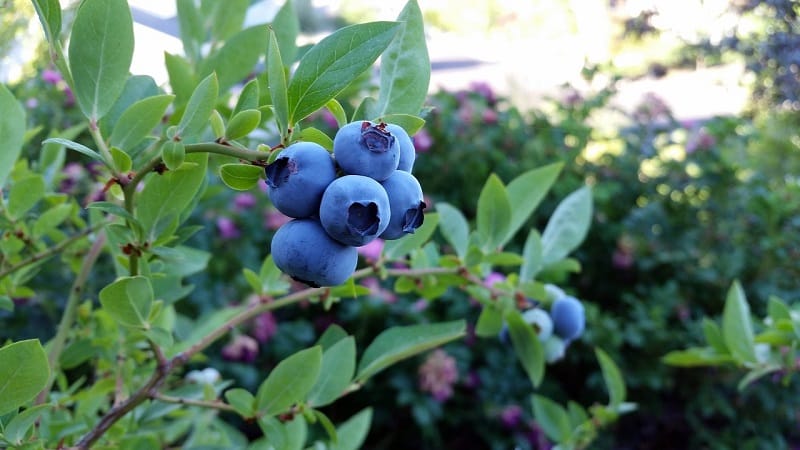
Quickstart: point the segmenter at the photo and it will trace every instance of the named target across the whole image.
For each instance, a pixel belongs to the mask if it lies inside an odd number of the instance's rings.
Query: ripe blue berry
[[[416,156],[416,151],[412,140],[403,128],[394,124],[387,124],[386,129],[396,137],[399,147],[399,161],[397,169],[403,171],[411,173],[412,171]]]
[[[271,242],[271,251],[274,262],[279,269],[296,280],[314,287],[339,285],[347,280],[355,270],[358,258],[357,250],[353,247],[343,245],[329,237],[320,224],[315,219],[295,219],[285,224],[278,229]]]
[[[334,239],[345,245],[362,246],[377,238],[389,225],[390,217],[390,203],[386,191],[378,182],[371,178],[359,175],[347,175],[333,181],[324,192],[320,206],[320,221],[326,232]]]
[[[412,233],[423,223],[424,216],[423,211],[426,206],[423,200],[422,188],[416,178],[408,172],[398,170],[381,183],[389,198],[391,213],[388,226],[380,237],[388,240],[401,238],[407,234]]]
[[[374,124],[368,121],[351,122],[339,129],[334,138],[333,147],[334,156],[337,163],[346,174],[367,176],[376,180],[381,181],[389,177],[398,167],[400,152],[398,141],[393,134],[388,131],[386,124]]]
[[[306,218],[317,214],[322,196],[326,188],[336,177],[335,165],[328,151],[320,145],[309,142],[300,142],[289,146],[281,152],[276,160],[265,168],[269,198],[277,209],[287,216],[295,218]]]
[[[584,308],[580,301],[573,297],[569,296],[565,296],[558,299],[552,304],[550,313],[553,321],[555,334],[562,338],[568,342],[580,337],[584,330],[585,324],[585,313]]]

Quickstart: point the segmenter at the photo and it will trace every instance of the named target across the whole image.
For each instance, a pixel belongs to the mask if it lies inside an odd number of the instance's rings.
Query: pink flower
[[[503,409],[500,413],[500,417],[502,424],[508,428],[513,428],[517,426],[521,420],[523,411],[518,405],[509,405]]]
[[[413,142],[416,152],[421,153],[425,153],[430,149],[433,144],[433,140],[429,133],[424,128],[416,133],[413,137]]]
[[[256,340],[263,344],[269,341],[270,338],[277,334],[278,328],[278,324],[272,312],[268,311],[258,316],[257,316],[253,323],[253,327],[252,332]]]
[[[487,109],[483,111],[482,115],[482,119],[485,124],[496,124],[498,120],[498,116],[496,112],[492,109]]]
[[[383,250],[385,242],[383,239],[377,238],[368,243],[367,244],[357,248],[357,252],[367,260],[368,262],[373,263],[377,262],[379,260]]]
[[[504,282],[506,279],[505,275],[497,272],[490,272],[483,281],[483,285],[488,288],[493,288],[495,284]]]
[[[425,361],[418,369],[419,381],[419,386],[422,391],[429,392],[436,401],[443,402],[453,395],[453,386],[458,378],[458,369],[454,358],[441,349],[436,349],[428,355]]]
[[[50,84],[55,85],[62,81],[63,79],[60,73],[56,71],[49,69],[44,69],[41,74],[42,80],[46,83]]]
[[[265,227],[270,230],[277,230],[281,226],[291,220],[291,219],[275,209],[271,209],[266,212],[265,217]]]
[[[64,91],[65,97],[64,103],[64,107],[68,107],[67,108],[71,107],[75,105],[75,99],[74,95],[72,91],[69,87],[66,87]]]
[[[471,90],[485,98],[488,103],[494,103],[496,100],[496,98],[492,88],[488,83],[484,82],[477,82],[477,81],[470,84],[470,88]]]
[[[227,217],[222,216],[217,218],[216,223],[217,228],[222,239],[225,240],[238,238],[240,236],[240,232],[236,226],[235,222],[231,219]]]
[[[380,284],[380,281],[375,277],[369,277],[364,279],[361,283],[364,287],[366,287],[371,291],[372,295],[382,300],[386,303],[390,304],[395,302],[397,298],[395,294],[391,291],[383,288]]]
[[[232,361],[253,362],[258,354],[258,342],[250,336],[244,335],[238,335],[229,343],[223,347],[221,354],[224,359]]]
[[[429,304],[428,300],[424,299],[420,299],[418,300],[412,304],[412,310],[416,312],[421,312],[427,309],[429,305]]]
[[[256,197],[251,193],[247,192],[243,192],[235,195],[234,200],[234,205],[236,210],[245,210],[251,208],[256,205],[257,201]]]
[[[327,109],[323,109],[321,115],[322,120],[325,124],[331,128],[336,129],[338,128],[338,123],[334,115]]]
[[[703,126],[691,134],[688,139],[686,145],[686,153],[691,154],[699,150],[710,150],[716,143],[714,136],[709,133]]]

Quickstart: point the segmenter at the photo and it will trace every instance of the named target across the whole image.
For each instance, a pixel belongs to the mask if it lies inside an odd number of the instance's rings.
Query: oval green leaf
[[[148,278],[141,276],[120,278],[104,288],[99,293],[99,301],[109,315],[122,325],[130,327],[146,327],[154,299],[153,288]]]
[[[10,344],[0,349],[0,390],[0,415],[13,411],[31,400],[45,387],[50,375],[50,369],[46,355],[39,340],[33,339]]]
[[[550,189],[557,178],[563,167],[563,163],[555,163],[525,172],[512,180],[506,188],[512,209],[511,220],[508,232],[502,244],[509,241],[528,219]]]
[[[267,47],[268,31],[266,25],[257,25],[238,32],[225,42],[223,46],[204,60],[199,71],[200,76],[206,76],[212,73],[217,73],[220,91],[225,92],[237,83],[243,80],[254,71],[260,57],[265,54]]]
[[[287,411],[293,404],[302,401],[317,381],[320,371],[322,360],[322,352],[321,347],[315,346],[308,349],[302,350],[281,361],[270,373],[266,380],[260,385],[256,397],[256,408],[259,413],[272,416]]]
[[[237,113],[232,117],[227,126],[225,132],[225,136],[226,140],[235,140],[248,135],[251,132],[257,128],[261,120],[261,112],[256,109],[247,109]]]
[[[164,143],[162,147],[162,159],[167,168],[172,171],[176,170],[184,163],[186,156],[185,147],[183,143],[179,141],[169,140]]]
[[[184,113],[178,125],[176,136],[184,137],[191,136],[200,133],[208,121],[217,99],[219,88],[216,74],[212,73],[201,81],[195,89],[187,105]]]
[[[222,165],[219,172],[221,180],[230,188],[235,190],[244,191],[251,189],[256,186],[263,173],[263,169],[259,166],[244,164],[231,163]]]
[[[277,126],[282,138],[284,138],[288,135],[289,121],[289,110],[286,75],[286,72],[283,64],[276,33],[273,29],[270,29],[267,56],[267,67],[268,87]]]
[[[0,117],[0,142],[2,142],[3,148],[0,152],[0,188],[2,188],[21,152],[26,128],[26,124],[25,111],[22,106],[4,84],[0,84]]]
[[[394,260],[405,256],[417,249],[422,248],[425,243],[431,238],[439,222],[439,213],[430,213],[425,215],[423,225],[413,233],[396,240],[386,241],[384,248],[384,255],[389,260]]]
[[[469,226],[467,221],[463,214],[457,209],[451,205],[443,202],[437,202],[436,209],[440,216],[440,220],[439,229],[445,239],[452,246],[459,258],[463,260],[465,258],[469,244]]]
[[[740,283],[736,280],[730,288],[727,295],[723,313],[722,330],[722,335],[726,345],[729,350],[731,355],[741,363],[757,363],[755,349],[754,334],[751,319],[749,306],[746,300],[745,295]]]
[[[317,408],[325,406],[339,398],[350,384],[355,372],[356,364],[356,348],[353,336],[348,336],[331,345],[323,354],[320,375],[316,383],[306,399],[310,406]]]
[[[482,246],[485,251],[493,251],[501,244],[505,237],[509,228],[511,219],[511,207],[505,187],[497,175],[492,174],[487,180],[478,198],[477,213],[477,230],[483,244]]]
[[[545,367],[545,356],[543,348],[536,334],[531,326],[525,322],[520,313],[515,309],[506,313],[505,317],[514,350],[521,364],[525,370],[534,387],[538,387],[544,377]]]
[[[558,206],[549,220],[541,238],[542,250],[542,265],[547,266],[564,258],[584,240],[590,227],[592,216],[592,200],[591,189],[587,186],[568,195]]]
[[[125,110],[116,123],[109,139],[110,144],[119,148],[125,151],[129,151],[143,140],[162,120],[167,108],[171,103],[175,97],[172,95],[160,95],[149,97],[138,101]]]
[[[609,394],[609,407],[614,409],[624,402],[626,397],[626,387],[620,370],[613,360],[610,358],[606,352],[599,348],[595,348],[595,353],[601,368],[602,373],[606,388]]]
[[[549,439],[555,442],[562,443],[569,439],[571,432],[570,418],[565,408],[549,398],[535,394],[532,397],[533,414],[535,419]]]

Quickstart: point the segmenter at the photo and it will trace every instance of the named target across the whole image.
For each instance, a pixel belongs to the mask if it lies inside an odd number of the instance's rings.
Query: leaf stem
[[[191,406],[196,406],[221,410],[222,411],[236,412],[235,408],[219,400],[207,401],[171,396],[161,393],[157,393],[152,396],[153,399],[168,403],[172,403]]]

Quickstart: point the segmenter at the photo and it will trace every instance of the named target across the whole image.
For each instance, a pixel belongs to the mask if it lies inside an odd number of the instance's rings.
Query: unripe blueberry
[[[308,142],[300,142],[291,145],[282,151],[276,160],[265,168],[269,198],[279,211],[287,216],[295,218],[306,218],[317,214],[322,196],[326,188],[336,177],[335,165],[329,152],[319,144]]]
[[[401,238],[407,234],[412,233],[423,223],[424,216],[423,211],[426,206],[423,200],[422,188],[416,178],[408,172],[398,170],[381,183],[388,196],[391,212],[390,222],[380,237],[388,240]]]
[[[551,363],[555,362],[563,358],[567,347],[567,343],[559,337],[554,335],[547,339],[543,344],[546,362]]]
[[[356,249],[342,244],[329,237],[318,221],[312,219],[295,219],[285,224],[278,229],[271,242],[271,251],[275,265],[282,271],[296,280],[315,287],[339,285],[347,280],[355,270],[357,264],[358,256]]]
[[[553,321],[555,334],[568,342],[578,338],[582,335],[585,325],[585,313],[584,308],[580,301],[568,295],[558,299],[552,304],[550,313]]]
[[[386,129],[396,137],[399,147],[399,161],[397,169],[403,171],[411,173],[412,171],[416,156],[416,151],[412,140],[404,129],[398,125],[392,124],[387,124]]]
[[[378,182],[371,178],[359,175],[347,175],[333,181],[324,192],[320,206],[319,214],[321,223],[326,232],[334,239],[343,244],[358,247],[366,244],[378,237],[388,227],[391,215],[389,199],[385,190]]]
[[[544,342],[553,334],[553,322],[549,314],[541,308],[534,308],[526,311],[522,314],[523,320],[527,323],[533,326],[540,341]]]
[[[398,167],[400,152],[398,141],[393,134],[388,131],[386,124],[374,124],[368,121],[351,122],[339,129],[334,138],[333,147],[334,156],[337,163],[346,174],[367,176],[376,180],[381,181],[389,177]]]

